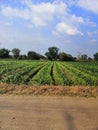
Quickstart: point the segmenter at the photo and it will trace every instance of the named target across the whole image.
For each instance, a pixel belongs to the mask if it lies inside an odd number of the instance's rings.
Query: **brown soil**
[[[0,130],[98,130],[98,98],[87,98],[71,97],[51,96],[14,96],[8,95],[10,96],[3,95],[1,96],[0,97]]]

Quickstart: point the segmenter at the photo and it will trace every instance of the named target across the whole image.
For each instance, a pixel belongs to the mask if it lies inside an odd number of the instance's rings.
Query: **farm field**
[[[98,62],[71,62],[47,61],[33,61],[9,60],[0,60],[0,83],[15,84],[19,84],[36,85],[52,85],[71,86],[78,85],[85,86],[98,86]]]

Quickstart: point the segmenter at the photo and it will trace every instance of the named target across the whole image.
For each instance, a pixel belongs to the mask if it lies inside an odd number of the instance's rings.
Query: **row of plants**
[[[93,76],[98,76],[98,63],[96,62],[92,64],[93,63],[87,63],[89,62],[83,63],[85,62],[81,63],[83,62],[79,63],[81,62],[76,62],[75,64],[71,62],[70,65],[82,71],[91,75],[93,74]]]
[[[59,61],[58,63],[55,63],[54,66],[53,72],[55,83],[55,85],[73,85],[73,81],[67,77],[63,71],[62,70],[60,66],[60,65]]]
[[[19,63],[7,62],[3,62],[1,63],[0,64],[0,80],[1,80],[8,76],[9,75],[14,73],[14,75],[16,71],[17,72],[23,68],[25,67],[25,65],[20,63],[19,65]]]
[[[62,86],[70,85],[68,86],[75,85],[79,85],[94,86],[98,86],[98,63],[94,62],[65,62],[47,61],[29,61],[7,60],[1,60],[0,63],[0,83],[20,84],[31,84],[46,85],[44,84],[53,85],[64,85]]]
[[[27,64],[27,62],[23,63],[21,64],[23,65],[17,64],[15,61],[14,65],[15,64],[14,68],[13,66],[12,69],[9,70],[10,67],[11,69],[12,63],[9,68],[8,65],[7,67],[8,69],[6,71],[7,72],[2,75],[2,80],[1,78],[0,82],[5,83],[10,83],[19,84],[23,84],[27,82],[25,82],[31,72],[32,72],[32,73],[38,69],[39,69],[39,65],[40,66],[44,63],[38,62],[40,63],[35,62]],[[5,70],[5,68],[3,69]]]
[[[88,74],[87,72],[82,71],[77,68],[77,66],[75,67],[74,65],[74,67],[70,64],[69,63],[63,64],[62,62],[62,64],[65,68],[68,73],[73,77],[74,81],[74,83],[80,85],[78,84],[83,85],[89,85],[94,86],[92,85],[97,86],[98,84],[98,78],[94,76],[93,77],[93,72],[92,75]]]
[[[47,64],[41,69],[40,70],[30,81],[30,84],[40,84],[38,85],[42,84],[46,85],[44,84],[49,84],[49,85],[53,84],[53,81],[51,75],[51,70],[53,62],[52,64],[52,62],[48,62],[48,64]]]

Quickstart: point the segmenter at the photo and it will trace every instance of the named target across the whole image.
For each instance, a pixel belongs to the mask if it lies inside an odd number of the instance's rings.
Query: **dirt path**
[[[98,130],[98,98],[81,98],[63,97],[46,97],[48,96],[43,97],[39,96],[40,97],[30,96],[6,96],[2,95],[4,96],[0,96],[0,130]]]

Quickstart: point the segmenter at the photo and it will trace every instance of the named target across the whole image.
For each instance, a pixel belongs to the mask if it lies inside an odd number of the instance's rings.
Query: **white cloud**
[[[70,15],[71,22],[72,21],[76,23],[80,23],[84,24],[85,22],[83,18],[82,17],[78,17],[75,15]]]
[[[68,0],[68,5],[71,6],[75,5],[77,1],[78,0]]]
[[[3,15],[7,17],[12,19],[15,18],[21,18],[25,20],[28,20],[28,25],[27,23],[28,28],[38,27],[42,27],[47,26],[51,23],[55,23],[55,31],[54,29],[53,34],[57,35],[61,33],[69,35],[83,35],[80,28],[80,24],[84,24],[87,25],[87,24],[91,26],[95,26],[95,23],[89,20],[90,19],[85,19],[81,17],[78,16],[78,17],[74,14],[70,14],[70,11],[67,4],[69,4],[66,2],[60,2],[56,1],[52,2],[45,2],[47,3],[42,2],[38,4],[33,4],[31,0],[22,0],[22,5],[24,5],[24,8],[15,7],[9,6],[2,6],[2,10],[1,11]],[[76,0],[69,0],[69,3],[70,5],[74,5],[72,4],[76,3]],[[79,0],[78,0],[78,4],[79,4]]]
[[[13,8],[9,6],[5,7],[3,7],[2,12],[3,15],[9,17],[9,18],[18,17],[26,19],[29,19],[30,17],[30,13],[27,9],[23,10],[21,10],[17,8]]]
[[[49,24],[53,20],[55,15],[58,16],[56,17],[63,15],[66,11],[67,13],[66,9],[67,11],[67,5],[65,3],[61,2],[60,3],[56,2],[51,3],[47,2],[49,3],[44,3],[34,4],[30,1],[25,0],[24,3],[25,5],[26,3],[26,8],[24,9],[14,8],[10,6],[4,7],[2,9],[2,13],[5,17],[6,16],[10,18],[17,17],[23,18],[27,20],[31,20],[29,21],[33,23],[31,24],[33,24],[37,27],[45,26]]]
[[[97,14],[98,14],[98,0],[78,0],[77,4],[81,7],[93,12]]]
[[[59,23],[58,23],[56,27],[56,31],[59,33],[64,33],[70,35],[81,35],[83,34],[79,31],[78,30],[75,26],[69,25],[63,22]]]
[[[90,18],[86,18],[85,23],[87,25],[91,26],[92,27],[96,27],[96,23],[90,20]]]
[[[5,22],[4,24],[7,26],[11,26],[13,24],[10,22]]]
[[[96,43],[98,41],[96,39],[92,39],[91,42],[92,43]]]
[[[85,20],[81,17],[78,17],[75,15],[74,14],[72,15],[68,13],[63,17],[62,18],[61,22],[57,23],[55,31],[53,32],[54,36],[56,33],[56,36],[58,32],[58,34],[62,33],[60,34],[74,35],[83,35],[81,31],[80,30],[80,24],[85,24]]]
[[[90,36],[98,34],[98,30],[94,31],[87,31],[87,34]]]

